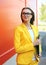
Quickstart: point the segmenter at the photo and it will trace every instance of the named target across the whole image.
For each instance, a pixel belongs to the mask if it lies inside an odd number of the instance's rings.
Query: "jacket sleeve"
[[[23,45],[21,45],[20,38],[20,33],[18,29],[16,29],[15,32],[14,42],[14,46],[17,53],[21,53],[29,51],[33,49],[34,51],[34,48],[31,42],[30,44],[27,43]]]
[[[39,39],[40,40],[39,43],[39,55],[41,55],[42,51],[41,42],[40,36],[38,28],[36,28],[38,35],[37,34],[37,39]]]
[[[41,57],[42,53],[42,48],[41,43],[40,41],[39,48],[39,54]]]

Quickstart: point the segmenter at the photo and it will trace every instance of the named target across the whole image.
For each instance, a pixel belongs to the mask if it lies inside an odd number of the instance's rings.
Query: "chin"
[[[26,19],[23,21],[27,22],[29,20]]]

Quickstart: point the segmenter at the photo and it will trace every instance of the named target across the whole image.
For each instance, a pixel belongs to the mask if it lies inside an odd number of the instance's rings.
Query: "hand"
[[[34,47],[35,45],[39,45],[40,41],[40,39],[36,39],[38,40],[34,41],[33,45],[34,43]]]
[[[40,57],[36,55],[35,57],[37,61],[41,60],[39,59]]]

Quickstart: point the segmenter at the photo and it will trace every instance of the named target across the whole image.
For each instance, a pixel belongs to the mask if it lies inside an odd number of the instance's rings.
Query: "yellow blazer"
[[[23,22],[22,24],[18,26],[15,30],[14,45],[16,52],[17,54],[18,52],[17,57],[17,63],[20,64],[28,64],[33,61],[32,60],[32,59],[35,51],[32,40],[29,33],[27,28],[24,24]],[[38,30],[36,26],[32,25],[31,26],[31,27],[34,33],[34,37],[35,41],[38,35]]]

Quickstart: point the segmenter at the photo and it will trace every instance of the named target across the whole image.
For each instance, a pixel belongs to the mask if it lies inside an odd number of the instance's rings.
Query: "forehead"
[[[30,13],[32,12],[28,9],[25,9],[21,12],[30,12]]]

